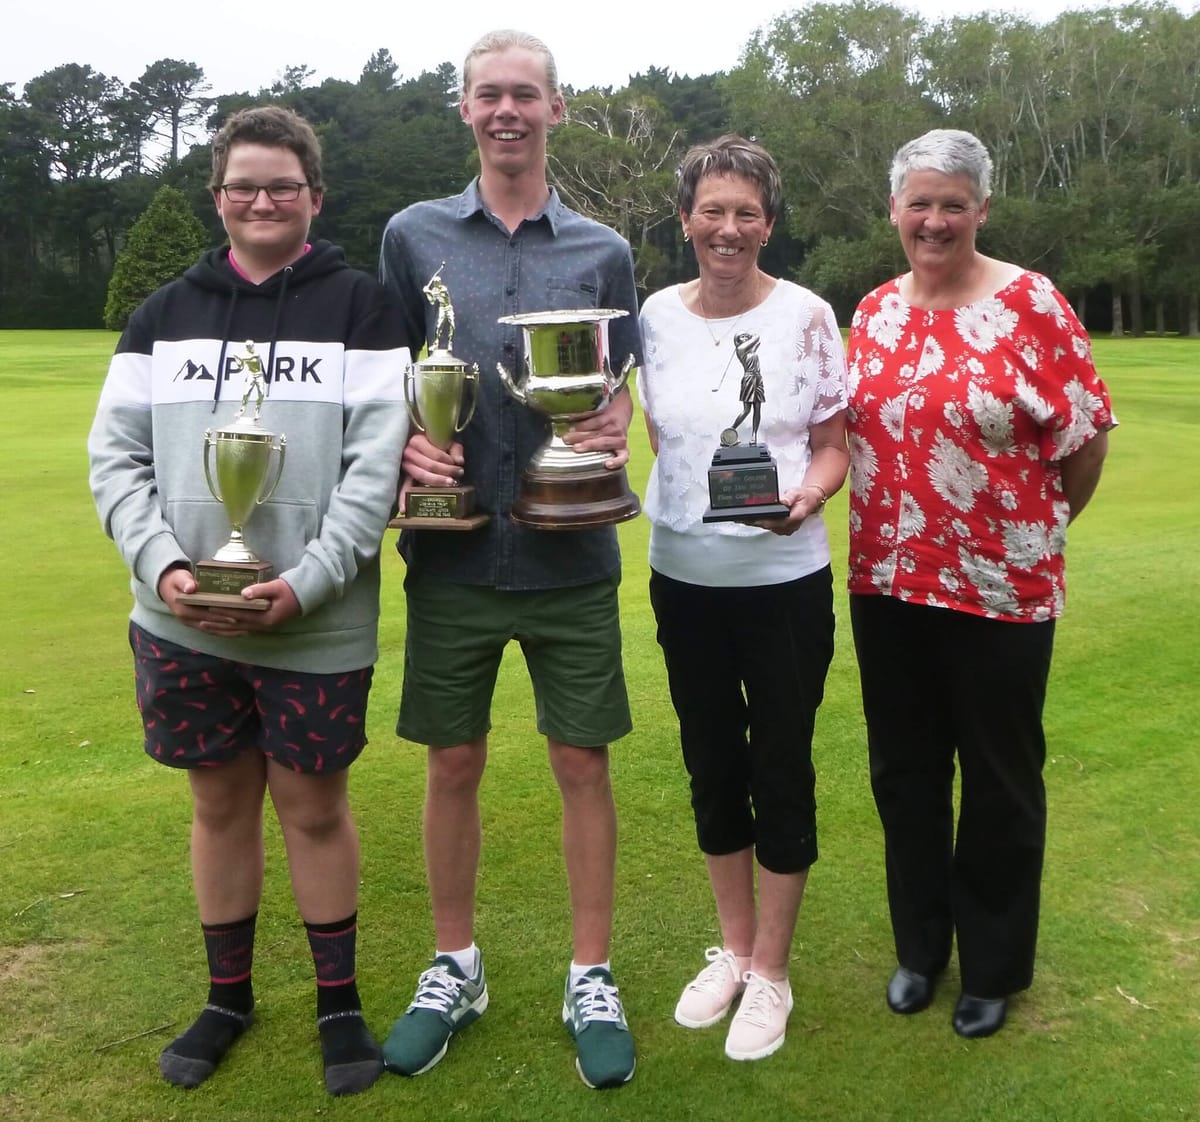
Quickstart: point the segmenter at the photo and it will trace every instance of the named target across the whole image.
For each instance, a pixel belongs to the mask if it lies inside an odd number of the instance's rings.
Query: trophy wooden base
[[[485,513],[474,513],[475,488],[470,486],[445,487],[418,485],[406,494],[404,513],[388,522],[389,527],[404,529],[432,529],[456,531],[474,530],[488,521],[491,516]]]
[[[234,609],[262,611],[270,607],[271,601],[263,598],[245,599],[240,595],[241,590],[252,585],[271,580],[274,574],[273,566],[268,562],[227,562],[208,560],[195,565],[196,593],[180,595],[177,599],[184,604],[202,607],[221,607]]]
[[[785,517],[790,513],[790,509],[779,501],[776,464],[765,445],[753,444],[717,448],[708,475],[710,506],[702,517],[704,523],[727,521],[749,521]]]
[[[786,517],[790,512],[790,508],[781,504],[750,505],[716,510],[710,507],[701,518],[704,523],[730,521],[751,522],[768,519]]]
[[[405,530],[431,529],[453,531],[471,531],[485,524],[491,516],[485,513],[477,513],[465,519],[452,519],[432,517],[421,517],[399,516],[387,523],[389,528]]]
[[[239,610],[264,611],[271,606],[271,601],[263,598],[246,599],[238,595],[209,593],[180,594],[175,600],[182,603],[197,607],[224,608]]]
[[[511,510],[511,518],[520,525],[547,530],[573,530],[619,523],[632,519],[640,513],[640,502],[629,486],[624,468],[612,470],[601,468],[575,473],[553,473],[528,469],[523,472],[521,491]]]

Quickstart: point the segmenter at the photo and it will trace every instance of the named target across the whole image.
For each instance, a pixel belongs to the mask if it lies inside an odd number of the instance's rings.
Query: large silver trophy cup
[[[466,428],[474,414],[478,396],[478,365],[469,365],[452,354],[454,314],[447,286],[440,280],[440,267],[423,290],[429,303],[438,310],[433,344],[426,358],[406,367],[404,383],[405,401],[413,423],[439,450],[448,450],[457,434]],[[390,526],[411,529],[471,530],[487,521],[490,515],[474,512],[475,488],[469,485],[441,486],[417,483],[405,495],[402,516],[392,520]]]
[[[263,610],[270,605],[267,599],[243,599],[241,589],[273,578],[273,564],[258,559],[245,540],[244,527],[257,507],[271,498],[281,478],[286,450],[286,436],[268,431],[258,422],[265,396],[262,365],[252,341],[246,341],[247,354],[238,359],[248,378],[238,414],[227,427],[205,431],[203,453],[205,476],[210,492],[224,507],[231,525],[230,539],[210,559],[197,563],[194,570],[198,591],[178,598],[185,603],[210,607],[223,606]],[[252,415],[247,413],[252,395],[255,399]]]
[[[510,396],[550,418],[551,437],[534,455],[523,472],[520,493],[510,515],[519,524],[544,529],[567,530],[623,522],[636,516],[640,510],[639,498],[630,490],[624,468],[610,470],[603,467],[612,454],[604,451],[578,453],[562,439],[574,422],[589,413],[607,407],[613,396],[624,387],[635,357],[629,354],[615,375],[610,365],[608,349],[608,321],[629,314],[623,310],[591,308],[527,313],[499,318],[500,323],[520,326],[524,333],[524,376],[518,383],[502,363],[497,365],[502,383]]]

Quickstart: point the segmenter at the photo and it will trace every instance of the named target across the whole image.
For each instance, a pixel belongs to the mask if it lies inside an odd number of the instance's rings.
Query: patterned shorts
[[[174,644],[131,623],[129,639],[134,654],[138,705],[143,719],[146,753],[164,765],[186,769],[225,764],[243,751],[257,749],[265,756],[300,773],[325,773],[347,768],[366,746],[365,719],[373,667],[333,674],[317,674],[280,670],[223,659]]]

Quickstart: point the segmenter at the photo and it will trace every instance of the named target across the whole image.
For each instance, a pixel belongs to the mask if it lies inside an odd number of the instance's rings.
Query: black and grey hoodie
[[[402,321],[387,292],[369,275],[349,268],[339,247],[319,241],[304,256],[259,286],[241,277],[228,262],[229,248],[211,251],[182,277],[151,295],[132,316],[111,361],[88,442],[91,486],[103,525],[132,571],[133,620],[155,635],[217,656],[285,669],[327,674],[372,665],[377,656],[380,542],[397,493],[400,459],[408,428],[402,375],[410,356]],[[204,474],[204,433],[231,423],[241,404],[246,375],[237,368],[249,339],[264,362],[267,393],[259,423],[288,439],[281,482],[270,500],[255,510],[244,530],[247,543],[295,591],[302,613],[272,633],[231,639],[209,635],[180,623],[156,594],[159,577],[172,565],[209,557],[229,539],[229,517],[210,493]]]

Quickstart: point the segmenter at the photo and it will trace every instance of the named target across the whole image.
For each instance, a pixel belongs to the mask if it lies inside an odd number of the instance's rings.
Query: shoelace
[[[746,971],[743,978],[747,985],[738,1013],[738,1018],[764,1028],[769,1026],[772,1008],[784,1004],[784,998],[774,982],[751,971]]]
[[[705,958],[710,964],[687,987],[717,997],[722,997],[728,984],[726,975],[731,976],[736,986],[741,980],[738,972],[736,958],[732,952],[718,947],[710,947],[705,952]]]
[[[571,989],[577,999],[581,1019],[586,1022],[591,1021],[621,1022],[623,1017],[618,988],[605,982],[600,978],[585,975]]]
[[[449,973],[445,966],[432,967],[421,974],[418,981],[418,988],[411,1007],[442,1012],[449,1011],[455,1003],[465,983],[465,979],[460,979]]]

